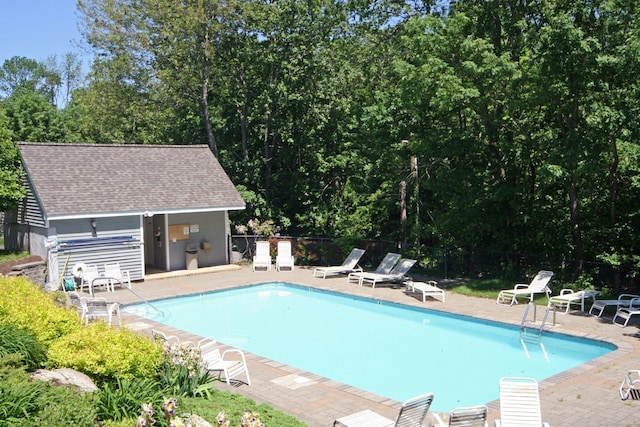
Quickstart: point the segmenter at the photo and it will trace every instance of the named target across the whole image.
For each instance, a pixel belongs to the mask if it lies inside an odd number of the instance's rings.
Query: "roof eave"
[[[50,215],[46,220],[51,221],[70,220],[77,219],[117,217],[132,216],[140,216],[149,217],[160,214],[180,214],[191,213],[214,212],[236,210],[243,210],[247,207],[244,205],[230,205],[228,206],[205,207],[197,208],[176,208],[148,210],[141,210],[117,212],[95,212],[73,213],[56,214]]]

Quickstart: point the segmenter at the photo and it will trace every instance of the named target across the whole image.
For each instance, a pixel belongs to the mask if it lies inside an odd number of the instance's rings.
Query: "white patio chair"
[[[85,321],[86,326],[90,320],[101,319],[107,320],[109,326],[111,326],[115,316],[120,326],[120,311],[118,302],[112,303],[107,303],[106,299],[102,298],[81,298],[81,304],[83,312],[83,318]]]
[[[626,327],[632,316],[636,315],[640,315],[640,298],[633,298],[630,302],[628,306],[618,308],[612,320],[613,323],[619,326]],[[616,320],[619,318],[625,321],[622,323],[620,323]]]
[[[122,286],[125,286],[131,289],[131,283],[130,274],[128,270],[121,270],[119,262],[113,262],[111,263],[105,263],[104,277],[111,280],[111,287],[113,288],[117,282]]]
[[[257,241],[255,245],[256,249],[255,255],[253,257],[253,271],[259,268],[264,268],[268,271],[271,270],[272,263],[272,259],[270,253],[270,245],[269,241]]]
[[[626,307],[630,306],[631,301],[635,298],[640,298],[640,295],[630,294],[620,294],[617,299],[611,300],[595,300],[590,309],[589,314],[601,317],[603,313],[607,306]]]
[[[619,390],[620,396],[622,400],[626,400],[630,397],[634,400],[640,400],[640,370],[629,370],[625,376],[620,386]]]
[[[500,402],[500,419],[495,421],[495,427],[549,427],[548,423],[542,421],[538,384],[536,380],[532,378],[514,377],[504,377],[499,380]]]
[[[246,378],[246,384],[250,386],[251,382],[244,352],[238,349],[228,349],[221,353],[215,339],[208,337],[198,341],[197,346],[200,350],[203,363],[203,368],[209,371],[217,372],[223,375],[227,385],[231,385],[231,381],[240,381],[237,375],[244,374]]]
[[[280,241],[277,246],[276,267],[276,271],[282,271],[282,268],[288,269],[286,271],[294,271],[294,258],[292,254],[291,241]]]

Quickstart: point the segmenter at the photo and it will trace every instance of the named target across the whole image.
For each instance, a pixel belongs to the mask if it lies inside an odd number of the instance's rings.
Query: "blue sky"
[[[83,52],[79,47],[82,41],[80,34],[77,27],[78,18],[76,10],[76,0],[0,0],[0,65],[6,60],[14,56],[22,56],[44,62],[49,56],[57,55],[61,59],[67,52],[72,52],[82,56]],[[83,59],[83,69],[87,70],[89,65],[88,60]]]

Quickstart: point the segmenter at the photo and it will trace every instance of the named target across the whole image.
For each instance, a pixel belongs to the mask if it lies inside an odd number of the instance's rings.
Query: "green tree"
[[[8,97],[17,92],[30,92],[37,93],[54,105],[56,93],[61,83],[60,75],[54,70],[35,60],[24,57],[15,56],[5,61],[0,69],[0,94],[4,94],[4,97]]]
[[[61,114],[53,105],[40,95],[34,92],[29,92],[24,89],[14,93],[8,98],[3,103],[9,122],[9,126],[11,130],[15,141],[42,142],[51,142],[64,141],[66,133],[66,127]]]
[[[0,104],[0,204],[0,211],[5,211],[15,206],[21,198],[25,196],[25,191],[22,184],[20,162],[18,151],[16,146],[12,141],[12,133],[9,124],[9,120],[2,106]]]

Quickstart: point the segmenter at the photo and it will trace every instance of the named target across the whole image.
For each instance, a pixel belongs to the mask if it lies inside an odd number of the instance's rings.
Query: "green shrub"
[[[97,408],[98,413],[102,419],[109,420],[119,421],[130,418],[136,418],[140,413],[141,405],[146,402],[153,401],[161,401],[165,391],[157,382],[150,379],[145,379],[135,378],[130,380],[124,379],[118,379],[113,382],[108,382],[104,383],[98,393]]]
[[[25,365],[30,369],[39,367],[44,362],[46,358],[44,349],[36,338],[34,333],[28,330],[12,324],[4,323],[0,323],[0,357],[14,353],[20,354]]]
[[[17,353],[0,358],[0,412],[0,426],[46,426],[50,427],[77,426],[94,426],[96,419],[96,412],[94,408],[94,396],[90,393],[83,393],[76,390],[59,387],[54,387],[45,382],[37,381],[30,382],[28,373],[22,367],[16,367],[16,361]]]
[[[117,378],[131,379],[135,377],[142,378],[154,378],[162,361],[162,351],[160,347],[150,340],[139,336],[125,328],[109,328],[105,322],[95,322],[87,326],[77,329],[52,343],[48,351],[49,363],[55,367],[67,367],[75,369],[97,379],[106,380]]]
[[[28,375],[23,369],[7,368],[5,364],[5,360],[3,357],[1,364],[5,365],[0,371],[0,427],[18,425],[22,425],[24,419],[28,419],[35,414],[41,409],[39,398],[48,384],[36,381],[34,382],[28,382]]]
[[[81,427],[85,426],[88,427],[97,426],[97,411],[95,406],[96,396],[92,393],[83,392],[73,389],[68,389],[60,387],[47,387],[47,392],[40,395],[41,409],[33,418],[33,426],[61,427],[76,426]]]
[[[24,278],[10,278],[0,277],[0,293],[2,297],[0,301],[0,322],[13,324],[19,327],[31,330],[45,347],[52,341],[67,334],[80,326],[79,316],[73,312],[56,306],[51,297]]]

